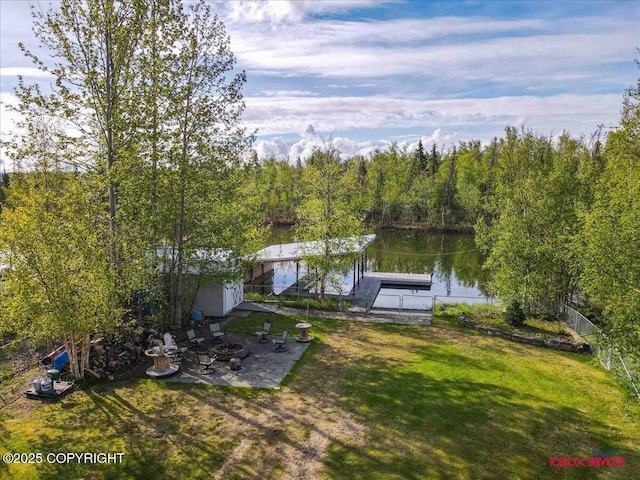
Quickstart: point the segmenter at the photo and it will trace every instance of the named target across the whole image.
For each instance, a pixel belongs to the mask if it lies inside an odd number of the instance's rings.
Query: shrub
[[[506,322],[510,325],[516,327],[522,326],[525,322],[525,315],[519,301],[513,300],[507,307],[504,314]]]

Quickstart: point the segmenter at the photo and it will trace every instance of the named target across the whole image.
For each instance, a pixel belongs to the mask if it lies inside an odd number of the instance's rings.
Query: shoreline
[[[475,234],[475,228],[470,225],[438,225],[416,224],[391,223],[389,224],[369,224],[365,225],[376,230],[396,230],[417,231],[433,233],[454,234]],[[293,219],[266,219],[263,223],[264,226],[280,227],[293,227],[297,222]]]

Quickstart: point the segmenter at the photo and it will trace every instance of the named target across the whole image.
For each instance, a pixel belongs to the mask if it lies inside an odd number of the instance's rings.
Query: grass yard
[[[458,326],[453,317],[436,317],[431,327],[378,324],[312,318],[311,334],[315,339],[279,390],[260,390],[166,383],[162,381],[124,379],[76,391],[59,403],[43,404],[14,395],[15,401],[0,409],[0,453],[97,452],[124,452],[124,463],[96,465],[78,464],[0,465],[0,478],[5,479],[159,479],[429,479],[637,479],[640,471],[640,406],[591,357],[551,351],[488,337]],[[550,468],[550,457],[591,457],[596,452],[610,452],[625,459],[625,467]],[[255,332],[265,319],[274,319],[273,333],[291,327],[304,318],[256,314],[231,322],[228,330]],[[14,393],[28,387],[33,375],[13,380]],[[6,381],[1,394],[9,399]]]
[[[555,339],[568,341],[572,341],[572,337],[562,322],[558,320],[549,320],[533,317],[527,317],[524,325],[517,327],[507,323],[502,313],[500,308],[496,307],[491,308],[485,304],[472,306],[455,304],[441,309],[440,312],[443,316],[452,317],[464,311],[471,320],[476,323],[484,326],[491,327],[505,331],[515,333],[529,337],[539,338],[545,340]]]

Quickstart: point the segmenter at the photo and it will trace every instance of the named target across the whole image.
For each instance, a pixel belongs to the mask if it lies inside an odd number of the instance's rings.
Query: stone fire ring
[[[213,346],[210,350],[213,353],[217,355],[217,361],[223,361],[227,362],[234,358],[243,359],[249,354],[249,350],[242,345],[238,344],[221,344]]]

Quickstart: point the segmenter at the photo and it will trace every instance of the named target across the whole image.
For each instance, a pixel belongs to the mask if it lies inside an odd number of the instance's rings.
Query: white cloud
[[[20,119],[20,115],[7,107],[12,106],[18,106],[18,100],[16,96],[10,93],[0,92],[0,140],[6,142],[10,140],[16,131],[16,124]],[[4,147],[0,148],[0,170],[5,169],[10,170],[11,162]]]
[[[247,106],[243,121],[251,129],[258,129],[259,135],[277,135],[301,130],[301,125],[313,124],[317,130],[327,132],[360,129],[401,128],[418,128],[433,129],[444,126],[477,126],[517,124],[524,123],[533,128],[541,128],[556,131],[566,129],[575,134],[591,132],[600,123],[611,124],[616,122],[622,96],[617,94],[587,95],[561,94],[545,97],[521,96],[435,100],[422,100],[384,97],[328,97],[324,98],[308,97],[251,97],[245,99]]]
[[[315,150],[321,150],[325,148],[327,142],[331,142],[340,154],[341,158],[346,159],[358,155],[369,157],[377,151],[385,151],[395,142],[400,149],[404,149],[409,152],[415,151],[420,140],[427,151],[434,142],[439,147],[448,147],[456,141],[458,136],[457,132],[445,133],[439,128],[435,129],[430,135],[424,135],[418,138],[414,135],[407,139],[393,142],[389,140],[355,141],[344,137],[323,137],[308,133],[315,130],[313,125],[309,125],[299,140],[286,141],[281,137],[277,137],[270,140],[262,140],[257,142],[255,149],[260,159],[273,158],[283,161],[287,161],[292,164],[296,162],[298,158],[304,163],[312,155]]]
[[[24,77],[38,78],[53,79],[52,74],[33,67],[6,67],[0,68],[0,76],[7,77],[16,77],[20,75]]]
[[[265,22],[275,24],[300,22],[310,15],[346,12],[355,8],[362,8],[391,2],[387,0],[359,0],[355,2],[351,0],[331,0],[315,1],[293,0],[268,0],[264,1],[250,0],[237,0],[232,2],[226,2],[227,12],[228,17],[231,21],[240,22],[261,23]]]
[[[242,26],[231,25],[233,48],[243,66],[253,71],[278,75],[312,75],[322,77],[366,78],[407,75],[446,80],[463,74],[466,80],[490,79],[498,82],[515,81],[536,83],[542,79],[548,82],[561,80],[579,68],[600,74],[595,66],[616,61],[631,61],[637,41],[637,25],[631,18],[598,22],[592,19],[575,19],[571,22],[548,22],[540,20],[494,20],[476,17],[468,18],[447,17],[426,19],[404,19],[385,21],[331,21],[298,23],[275,31],[264,25],[248,31]],[[574,27],[582,21],[581,30]],[[491,38],[500,33],[501,38]],[[479,34],[492,33],[489,37]]]

